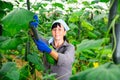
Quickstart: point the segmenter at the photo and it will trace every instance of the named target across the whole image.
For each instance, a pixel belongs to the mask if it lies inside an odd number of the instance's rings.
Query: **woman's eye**
[[[61,29],[58,30],[61,31]]]
[[[53,31],[56,31],[56,29],[53,29]]]

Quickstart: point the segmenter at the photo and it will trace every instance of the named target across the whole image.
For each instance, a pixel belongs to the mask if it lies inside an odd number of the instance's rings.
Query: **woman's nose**
[[[55,33],[58,33],[60,31],[57,29],[56,28]]]

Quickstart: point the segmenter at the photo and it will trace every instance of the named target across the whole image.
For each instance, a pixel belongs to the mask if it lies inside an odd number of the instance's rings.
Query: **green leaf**
[[[89,38],[97,39],[95,38],[99,37],[94,33],[90,31],[88,33]]]
[[[6,13],[5,11],[1,10],[0,11],[0,21]]]
[[[52,6],[62,8],[60,9],[64,9],[64,5],[60,3],[55,2],[55,3],[52,4]]]
[[[89,74],[89,72],[91,72],[92,71],[92,69],[87,69],[87,70],[80,72],[70,77],[70,80],[79,80],[79,79],[85,80],[87,74]],[[81,76],[80,75],[81,75]],[[79,76],[80,76],[80,77]]]
[[[30,66],[26,65],[24,66],[19,70],[20,72],[20,79],[18,80],[26,80],[29,75],[29,67]]]
[[[45,69],[43,67],[43,66],[42,62],[39,56],[37,56],[39,55],[35,53],[31,53],[27,55],[27,60],[35,65],[36,69],[41,70]]]
[[[9,74],[8,72],[6,76],[11,80],[19,80],[19,78],[20,74],[18,70],[15,71],[14,69],[13,72],[12,70]]]
[[[3,50],[12,49],[16,49],[19,43],[20,45],[21,41],[20,38],[11,38],[9,37],[7,38],[8,37],[0,39],[0,49],[5,49]]]
[[[5,62],[0,70],[0,73],[5,74],[3,73],[11,72],[13,70],[17,70],[16,65],[14,62],[7,62],[6,64]]]
[[[110,1],[111,0],[100,0],[100,2],[106,2],[106,3]]]
[[[69,26],[72,31],[74,28],[78,28],[78,26],[76,24],[72,23],[70,23]]]
[[[23,2],[25,0],[19,0],[19,2]]]
[[[77,3],[79,1],[77,0],[67,0],[68,3]]]
[[[0,1],[0,6],[1,4],[0,9],[1,10],[5,9],[12,10],[13,8],[13,7],[12,3],[3,1]]]
[[[5,62],[0,70],[0,72],[1,80],[5,80],[7,78],[9,80],[19,80],[19,72],[17,68],[15,63],[13,62],[7,62],[6,64]]]
[[[40,65],[41,62],[37,54],[35,53],[30,53],[32,54],[28,54],[27,57],[28,61],[34,63],[32,64]]]
[[[91,31],[94,29],[94,26],[88,22],[84,20],[81,22],[81,26],[86,28],[87,29]]]
[[[84,50],[82,54],[80,54],[87,58],[94,57],[96,55],[92,50],[86,49],[88,50]]]
[[[4,17],[3,18],[1,21],[3,25],[3,29],[7,32],[8,32],[7,36],[14,36],[15,34],[20,32],[20,30],[28,30],[29,26],[29,22],[33,20],[33,15],[35,14],[25,9],[21,8],[17,8],[15,9],[9,13],[9,14]]]
[[[48,79],[55,80],[56,73],[52,73],[48,75],[46,75],[41,79],[46,80]]]
[[[40,58],[37,53],[31,53],[27,55],[27,57],[28,61],[36,65],[38,65],[42,67],[42,62]]]
[[[72,22],[78,22],[80,19],[81,21],[80,17],[83,13],[85,11],[81,10],[79,11],[77,11],[71,14],[69,18],[69,21]]]
[[[77,46],[77,50],[76,50],[78,53],[84,50],[90,49],[94,49],[100,47],[104,41],[104,39],[99,39],[97,40],[84,40],[79,44]]]
[[[115,64],[111,62],[107,62],[109,63],[106,63],[102,65],[97,68],[91,68],[84,71],[78,73],[74,75],[69,79],[72,80],[80,80],[78,79],[85,80],[119,80],[120,71],[119,73],[120,69],[117,64],[116,66]]]
[[[84,6],[89,6],[90,5],[88,1],[83,1],[82,4],[86,5]]]

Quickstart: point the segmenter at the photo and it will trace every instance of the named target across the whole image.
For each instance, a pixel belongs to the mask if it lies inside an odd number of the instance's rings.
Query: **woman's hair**
[[[51,30],[57,27],[57,26],[61,27],[61,24],[58,22],[57,22],[53,24],[51,28]],[[64,42],[66,40],[68,42],[69,42],[66,36],[64,36],[63,40],[64,38]],[[65,30],[65,29],[64,28],[64,30]]]
[[[69,41],[65,35],[64,38],[64,42],[66,40],[69,44]]]
[[[54,28],[58,27],[57,26],[61,27],[61,24],[57,22],[53,24],[51,28],[51,30]]]

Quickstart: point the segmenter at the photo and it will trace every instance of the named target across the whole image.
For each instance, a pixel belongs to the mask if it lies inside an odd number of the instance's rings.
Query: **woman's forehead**
[[[55,28],[57,28],[64,29],[63,25],[59,26],[58,24]]]

